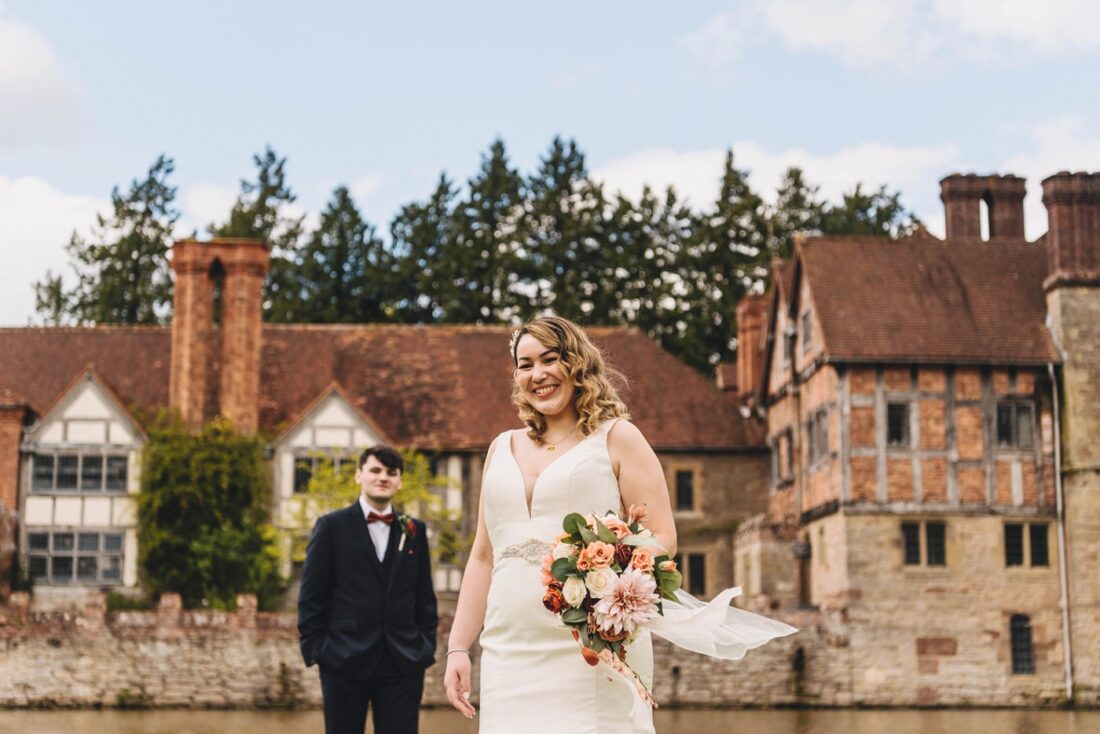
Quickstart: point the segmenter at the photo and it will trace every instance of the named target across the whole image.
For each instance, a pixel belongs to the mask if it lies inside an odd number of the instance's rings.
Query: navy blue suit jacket
[[[396,522],[391,529],[385,566],[379,561],[359,502],[321,517],[315,524],[307,550],[298,600],[298,625],[301,651],[306,665],[320,664],[321,669],[355,677],[370,676],[384,647],[389,650],[396,665],[407,674],[419,673],[434,663],[438,614],[432,579],[425,523],[413,519],[416,530],[407,536],[402,550],[398,550],[402,531]]]

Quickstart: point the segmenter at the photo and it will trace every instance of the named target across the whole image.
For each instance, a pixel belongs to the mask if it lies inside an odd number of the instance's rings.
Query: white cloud
[[[954,145],[904,147],[880,143],[864,143],[823,155],[796,148],[780,151],[770,151],[752,140],[733,143],[736,168],[749,171],[751,185],[758,194],[771,201],[786,169],[794,165],[802,168],[808,181],[821,187],[820,195],[834,202],[858,183],[875,188],[882,184],[902,192],[903,203],[916,210],[931,230],[942,232],[942,215],[938,200],[938,179],[958,166],[958,152]],[[619,191],[635,199],[647,182],[658,194],[670,185],[696,209],[709,207],[717,196],[724,163],[725,149],[712,149],[680,152],[665,148],[644,150],[596,167],[592,175],[606,183],[609,192]]]
[[[83,106],[82,94],[72,76],[57,59],[47,42],[29,26],[6,16],[0,6],[0,146],[9,148],[38,143],[69,145],[79,138],[82,128],[81,122]]]
[[[176,232],[183,236],[190,236],[193,231],[197,231],[202,237],[207,227],[212,224],[220,224],[225,222],[238,196],[237,189],[210,183],[200,183],[184,187],[179,198],[179,207],[182,215],[177,223]]]
[[[65,194],[39,178],[27,177],[12,179],[0,176],[0,259],[5,265],[0,271],[0,292],[5,296],[0,302],[0,325],[25,325],[32,318],[34,311],[34,294],[32,284],[45,276],[47,269],[71,279],[68,254],[64,249],[74,229],[86,235],[95,221],[96,212],[108,212],[109,200]]]
[[[1045,208],[1042,202],[1041,180],[1059,171],[1100,171],[1100,135],[1086,128],[1084,121],[1075,116],[1064,116],[1047,120],[1033,127],[1028,133],[1034,146],[1031,150],[1011,156],[1003,163],[1003,171],[1026,177],[1028,194],[1025,200],[1025,233],[1032,240],[1046,231],[1048,222]]]
[[[955,30],[959,35],[991,43],[1018,43],[1042,52],[1063,53],[1100,47],[1100,5],[1093,0],[1046,0],[1039,2],[1032,0],[935,0],[934,12],[939,21]]]
[[[923,64],[935,50],[938,36],[919,21],[916,0],[848,0],[824,3],[813,0],[762,0],[757,5],[760,16],[769,28],[781,38],[787,47],[794,50],[809,49],[834,53],[847,63],[854,66],[871,66],[882,63],[900,66]]]
[[[685,49],[696,61],[713,68],[723,67],[734,60],[741,44],[742,36],[740,28],[747,20],[747,16],[743,15],[737,20],[731,13],[721,13],[696,30],[680,37],[676,42],[678,46]]]

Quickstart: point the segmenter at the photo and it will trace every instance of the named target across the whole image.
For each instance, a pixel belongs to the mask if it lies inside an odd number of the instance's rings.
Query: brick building
[[[338,461],[358,454],[363,446],[382,441],[423,450],[453,482],[443,501],[475,518],[483,457],[492,438],[519,423],[510,399],[507,327],[358,325],[266,325],[261,322],[262,285],[269,257],[256,241],[223,239],[210,242],[183,241],[174,247],[175,299],[172,327],[0,328],[0,507],[16,511],[18,555],[34,580],[36,599],[73,597],[90,587],[132,587],[138,582],[134,498],[140,487],[141,448],[145,440],[141,418],[170,405],[193,427],[221,413],[246,432],[259,432],[269,445],[273,493],[272,518],[283,531],[294,532],[296,497],[304,488],[319,454]],[[590,334],[629,381],[623,397],[664,464],[681,533],[681,552],[689,586],[704,597],[732,583],[733,527],[767,505],[767,457],[761,424],[737,413],[734,393],[722,390],[662,350],[637,330],[596,328]],[[460,577],[455,569],[437,569],[437,587],[455,589]]]
[[[1042,182],[1051,228],[1037,243],[1024,241],[1024,180],[1013,176],[949,176],[941,181],[947,234],[943,241],[922,233],[899,241],[853,237],[815,237],[797,241],[791,260],[776,266],[771,292],[743,300],[738,312],[742,345],[738,367],[742,399],[765,418],[771,455],[769,510],[741,526],[736,542],[736,576],[745,584],[750,603],[770,609],[819,609],[837,640],[830,655],[845,662],[854,704],[1029,704],[1064,701],[1073,689],[1079,703],[1100,704],[1100,361],[1100,175],[1058,173]]]

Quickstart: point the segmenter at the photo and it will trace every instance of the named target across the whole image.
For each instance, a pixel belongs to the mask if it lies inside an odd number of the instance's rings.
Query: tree
[[[521,280],[530,294],[525,316],[549,307],[564,317],[588,323],[605,323],[608,306],[602,286],[605,275],[614,265],[606,260],[604,217],[606,201],[601,188],[589,179],[584,156],[572,139],[567,143],[556,136],[527,185],[528,193],[526,239],[522,254]]]
[[[112,214],[108,217],[99,214],[90,241],[73,232],[67,248],[77,280],[72,290],[66,290],[61,276],[48,272],[43,280],[35,284],[36,311],[48,323],[58,324],[68,321],[79,323],[157,324],[165,321],[170,311],[173,290],[167,255],[171,245],[173,228],[180,215],[173,205],[177,190],[167,182],[174,170],[173,160],[161,154],[149,169],[145,179],[132,181],[128,192],[123,194],[116,185],[111,192]]]
[[[216,419],[195,435],[162,417],[155,422],[143,452],[142,489],[137,499],[139,562],[143,584],[150,593],[179,592],[187,607],[207,605],[217,609],[234,609],[238,593],[255,593],[262,609],[273,609],[280,584],[275,530],[267,522],[267,508],[270,495],[262,440],[237,434],[225,419]]]
[[[441,305],[445,322],[478,323],[511,320],[526,310],[523,295],[517,290],[524,203],[523,178],[509,163],[503,141],[496,139],[483,157],[478,174],[468,182],[469,194],[455,206],[453,236],[446,241],[450,255],[441,263],[448,271],[455,288]]]
[[[890,237],[901,237],[910,234],[920,225],[920,221],[900,203],[900,192],[888,193],[885,184],[872,193],[865,192],[861,184],[857,184],[851,192],[844,194],[842,204],[827,207],[822,222],[822,230],[827,234],[868,235]]]
[[[295,294],[300,296],[300,303],[292,304],[296,320],[312,323],[356,323],[386,321],[391,318],[392,292],[395,286],[393,258],[371,226],[364,220],[345,186],[338,186],[322,214],[319,227],[310,237],[301,251]]]
[[[285,170],[286,158],[278,156],[271,146],[267,146],[262,154],[253,155],[253,162],[257,169],[255,181],[241,180],[241,191],[225,223],[209,225],[208,229],[214,237],[236,237],[259,238],[270,249],[270,264],[265,286],[264,319],[274,322],[287,322],[300,321],[301,317],[294,310],[304,302],[298,288],[297,271],[303,217],[293,217],[287,213],[287,207],[297,199],[287,183]]]
[[[398,261],[397,280],[401,289],[397,298],[396,320],[417,323],[431,323],[441,321],[445,316],[445,304],[451,301],[454,287],[453,281],[448,281],[449,272],[446,259],[453,236],[454,222],[453,209],[456,192],[452,184],[445,174],[441,174],[435,190],[427,202],[409,204],[403,207],[391,224],[391,235],[393,250]]]
[[[818,198],[819,187],[806,182],[802,170],[797,167],[789,167],[777,192],[776,203],[768,218],[769,241],[768,248],[771,259],[787,259],[791,254],[795,234],[821,234],[826,206]]]
[[[673,297],[682,302],[681,316],[676,323],[676,330],[669,338],[669,344],[675,344],[680,358],[703,371],[732,356],[736,333],[735,308],[740,299],[767,276],[767,225],[763,201],[750,187],[747,172],[735,168],[732,148],[727,153],[719,194],[712,211],[704,214],[688,246],[681,251],[677,270],[681,283],[674,288]]]

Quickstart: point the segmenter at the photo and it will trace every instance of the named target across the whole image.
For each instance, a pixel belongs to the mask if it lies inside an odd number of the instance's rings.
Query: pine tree
[[[417,323],[432,323],[441,321],[445,315],[444,304],[454,301],[454,283],[448,279],[451,274],[444,258],[454,237],[454,200],[457,192],[445,174],[441,174],[435,190],[427,202],[404,205],[391,224],[391,241],[397,261],[398,287],[395,315],[396,320]]]
[[[450,256],[443,258],[456,286],[451,298],[442,307],[445,321],[463,323],[479,323],[512,320],[525,310],[524,298],[516,289],[520,269],[519,254],[524,199],[523,180],[518,171],[510,166],[503,141],[497,139],[491,145],[487,154],[483,156],[478,174],[468,182],[469,194],[455,206],[453,236],[448,241]]]
[[[768,248],[771,259],[787,259],[791,254],[795,234],[815,235],[822,232],[825,207],[818,197],[819,187],[806,182],[802,169],[795,167],[789,167],[786,172],[783,180],[777,192],[776,203],[768,218],[769,239]]]
[[[48,323],[82,323],[155,324],[164,322],[170,313],[173,290],[167,255],[179,213],[173,206],[177,190],[167,182],[174,169],[173,160],[162,154],[149,169],[145,179],[133,181],[128,192],[123,194],[116,185],[111,192],[112,214],[108,217],[99,214],[90,241],[73,232],[67,248],[77,280],[73,290],[66,290],[60,276],[48,272],[43,280],[35,284],[37,313]]]
[[[301,321],[312,323],[359,323],[391,320],[389,310],[396,281],[395,264],[391,255],[371,225],[364,220],[345,186],[338,186],[321,215],[319,228],[312,233],[301,252],[298,280],[302,301],[293,307],[294,315]]]
[[[602,189],[589,179],[583,155],[572,140],[567,143],[556,136],[528,185],[528,211],[522,277],[530,294],[527,310],[530,314],[550,307],[559,315],[586,323],[603,321],[604,306],[600,301],[601,276],[608,270],[603,251],[606,235],[602,219],[606,205]]]
[[[257,169],[255,181],[241,180],[241,192],[224,224],[212,224],[207,228],[215,237],[245,237],[261,239],[270,250],[270,265],[265,286],[265,319],[274,322],[302,321],[302,315],[294,311],[303,303],[303,296],[299,289],[297,269],[300,258],[299,252],[303,217],[288,216],[287,206],[297,199],[287,183],[285,171],[286,158],[280,156],[268,145],[262,154],[253,155],[253,162]]]

